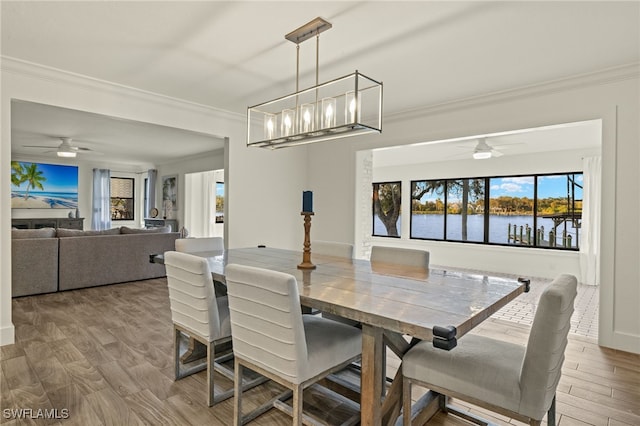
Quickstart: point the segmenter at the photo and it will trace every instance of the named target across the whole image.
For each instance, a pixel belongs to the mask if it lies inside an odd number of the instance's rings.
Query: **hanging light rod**
[[[296,82],[295,92],[248,108],[247,115],[247,145],[273,149],[327,140],[338,139],[359,134],[375,132],[380,133],[382,126],[382,83],[357,72],[320,84],[319,79],[319,34],[333,27],[330,23],[319,17],[284,36],[286,39],[296,44]],[[316,36],[316,85],[303,90],[299,90],[299,53],[300,43]]]
[[[294,43],[299,44],[314,36],[318,35],[327,30],[332,28],[332,24],[320,17],[318,17],[313,20],[284,36],[286,39]]]

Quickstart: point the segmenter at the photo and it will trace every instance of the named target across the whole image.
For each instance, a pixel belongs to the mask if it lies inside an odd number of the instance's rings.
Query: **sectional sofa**
[[[78,230],[45,228],[41,229],[12,229],[12,297],[39,294],[161,277],[166,275],[164,265],[149,262],[150,255],[175,249],[175,240],[181,235],[166,228],[140,229],[123,227],[102,231],[82,231]]]

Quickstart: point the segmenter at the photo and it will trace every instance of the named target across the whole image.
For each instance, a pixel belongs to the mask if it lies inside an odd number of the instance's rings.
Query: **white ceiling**
[[[56,156],[56,151],[61,142],[61,137],[70,137],[72,146],[81,148],[78,154],[79,159],[90,159],[96,161],[135,165],[153,166],[195,156],[224,148],[224,140],[215,136],[158,125],[110,117],[102,115],[36,103],[13,100],[12,105],[12,155],[21,154],[32,156]],[[29,146],[41,146],[44,148],[34,148]]]
[[[640,61],[640,2],[585,1],[553,2],[438,2],[434,1],[284,2],[257,1],[143,2],[56,2],[2,1],[2,55],[12,57],[137,88],[240,113],[246,112],[246,107],[295,91],[295,45],[285,40],[284,35],[319,15],[334,24],[332,29],[322,34],[320,45],[320,82],[358,70],[384,83],[384,111],[388,114],[563,78]],[[315,43],[309,41],[301,45],[301,88],[314,83]],[[56,129],[37,129],[40,135],[61,136]],[[80,140],[93,141],[78,130],[75,136]]]
[[[579,155],[587,153],[591,155],[600,152],[602,133],[600,120],[591,120],[581,122],[561,124],[536,128],[484,135],[487,144],[492,148],[509,157],[534,153],[557,151],[573,151]],[[390,167],[432,162],[470,160],[478,141],[477,136],[458,139],[420,143],[374,150],[373,160],[375,167]]]

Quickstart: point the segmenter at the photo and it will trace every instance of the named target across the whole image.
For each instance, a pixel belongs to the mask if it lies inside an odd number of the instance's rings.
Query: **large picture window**
[[[578,250],[580,243],[580,227],[582,211],[582,172],[556,174],[411,181],[411,225],[410,238],[438,240],[566,249]]]
[[[372,199],[373,221],[373,236],[400,237],[401,221],[401,182],[395,182],[373,183],[373,195]]]
[[[110,177],[111,193],[110,192],[111,209],[111,221],[126,220],[134,220],[134,207],[135,203],[134,196],[134,178],[124,178]]]

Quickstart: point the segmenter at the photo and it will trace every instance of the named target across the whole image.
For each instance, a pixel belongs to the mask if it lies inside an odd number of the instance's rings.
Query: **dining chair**
[[[373,263],[385,263],[409,266],[428,270],[429,266],[429,261],[430,255],[428,251],[416,249],[411,249],[394,247],[378,246],[373,245],[371,249],[370,262]]]
[[[203,370],[207,369],[208,407],[233,396],[233,388],[214,395],[214,370],[234,381],[233,372],[221,363],[232,359],[232,352],[216,359],[216,346],[230,341],[231,335],[228,301],[227,297],[215,297],[212,276],[206,259],[191,254],[170,251],[165,253],[165,261],[172,319],[174,327],[174,373],[177,380]],[[181,349],[182,334],[199,342],[206,347],[206,362],[183,364],[181,357],[185,351]],[[264,382],[263,379],[244,382],[245,387],[250,388]]]
[[[175,247],[176,251],[198,255],[204,257],[211,254],[224,251],[224,239],[221,237],[199,237],[197,238],[180,238],[175,240]],[[227,290],[225,283],[214,279],[214,288],[216,297],[222,297],[226,296]]]
[[[200,238],[180,238],[175,240],[175,248],[177,252],[196,253],[216,251],[220,251],[224,250],[224,239],[221,237],[204,237]]]
[[[293,395],[293,425],[301,425],[303,420],[303,389],[332,373],[342,369],[361,356],[361,333],[358,329],[317,316],[302,315],[297,281],[295,277],[285,273],[254,267],[230,264],[225,269],[229,290],[229,300],[233,346],[235,354],[235,374],[238,378],[245,367],[269,378],[292,391]],[[234,425],[239,426],[245,421],[242,415],[242,388],[235,385]],[[282,409],[281,405],[274,403],[275,408]]]
[[[328,241],[324,241],[316,240],[318,241],[313,241],[311,246],[312,254],[324,255],[329,256],[338,257],[346,259],[353,259],[353,254],[354,248],[352,244],[345,243],[339,242]]]
[[[487,424],[480,419],[447,405],[447,397],[451,396],[533,425],[540,425],[545,414],[549,425],[555,425],[555,393],[560,377],[573,307],[576,295],[577,281],[573,275],[561,274],[543,292],[540,298],[526,347],[518,344],[477,335],[467,335],[460,339],[457,346],[450,351],[434,348],[431,342],[420,342],[406,353],[402,362],[403,384],[403,425],[411,424],[411,384],[417,384],[428,388],[438,394],[440,405],[444,410],[478,424]]]

